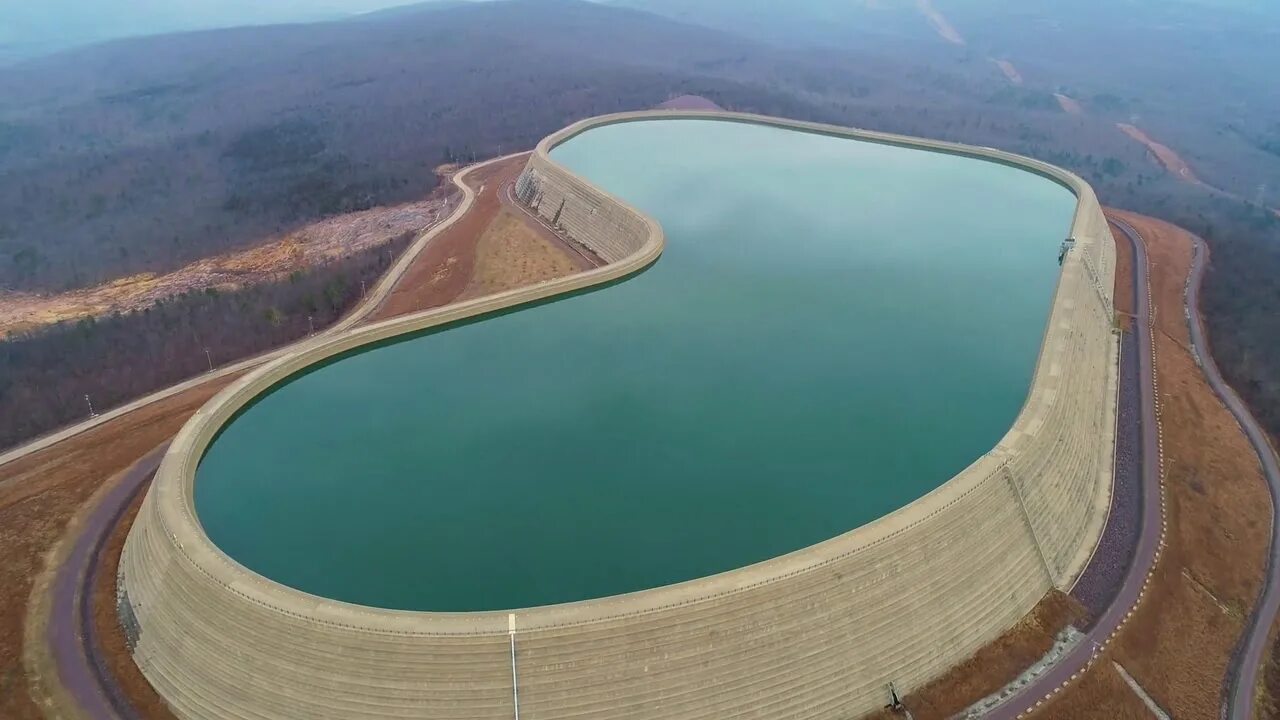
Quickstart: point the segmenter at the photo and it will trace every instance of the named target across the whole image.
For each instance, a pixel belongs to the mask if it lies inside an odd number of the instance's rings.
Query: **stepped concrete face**
[[[1086,565],[1102,530],[1109,504],[1115,417],[1117,338],[1113,331],[1114,244],[1094,192],[1078,177],[1042,163],[993,150],[737,114],[675,111],[626,114],[583,121],[542,141],[517,184],[516,194],[559,230],[612,262],[603,268],[494,297],[384,322],[315,342],[262,368],[226,389],[196,414],[175,438],[129,535],[121,562],[121,614],[141,670],[181,718],[514,718],[530,719],[852,718],[885,705],[889,681],[907,693],[941,674],[1011,627],[1051,588],[1068,589]],[[549,149],[592,126],[653,118],[691,117],[760,123],[973,156],[1018,166],[1059,181],[1078,196],[1071,251],[1067,252],[1027,402],[1007,435],[995,448],[931,494],[871,524],[804,550],[721,575],[613,598],[500,613],[413,613],[361,607],[306,595],[247,571],[210,543],[196,516],[192,491],[195,465],[221,425],[254,396],[309,364],[377,340],[626,276],[656,260],[665,240],[657,223],[551,161]]]

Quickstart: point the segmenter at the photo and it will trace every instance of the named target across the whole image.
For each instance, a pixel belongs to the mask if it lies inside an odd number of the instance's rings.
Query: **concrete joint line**
[[[1033,524],[1023,496],[1015,478],[1007,463],[1001,464],[1001,469],[1018,501],[1022,514],[1047,576],[1051,585],[1057,587],[1056,573],[1051,566],[1045,553],[1042,544]]]
[[[1161,708],[1158,704],[1124,668],[1117,662],[1113,661],[1112,664],[1117,672],[1125,682],[1138,697],[1153,715],[1160,720],[1172,720],[1171,716]]]
[[[509,613],[508,618],[512,680],[513,702],[514,720],[520,720],[520,713],[517,671],[516,642],[516,617],[514,613]]]
[[[1084,265],[1090,278],[1092,286],[1104,310],[1113,323],[1114,321],[1114,310],[1110,300],[1087,253],[1082,255]]]

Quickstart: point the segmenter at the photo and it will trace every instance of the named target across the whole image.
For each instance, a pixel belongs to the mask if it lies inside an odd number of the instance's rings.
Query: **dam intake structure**
[[[235,382],[201,409],[175,438],[126,542],[120,572],[135,661],[179,717],[436,718],[512,718],[561,718],[820,718],[852,716],[882,708],[890,681],[903,696],[949,669],[1017,623],[1050,589],[1069,589],[1088,561],[1105,522],[1110,496],[1117,351],[1111,297],[1115,268],[1114,247],[1097,199],[1084,181],[1055,167],[998,151],[740,114],[675,111],[626,114],[585,120],[545,139],[514,186],[516,198],[565,235],[610,262],[603,267],[529,288],[363,327],[310,345]],[[653,264],[666,238],[659,223],[556,159],[554,149],[591,130],[626,123],[678,119],[738,123],[923,150],[1007,165],[1051,179],[1075,193],[1075,211],[1025,403],[1000,441],[941,485],[899,509],[822,542],[725,572],[618,595],[511,610],[440,612],[383,609],[309,594],[253,571],[209,538],[197,497],[197,469],[219,436],[262,398],[302,372],[379,342],[628,278]],[[1049,263],[1058,259],[1058,241],[1045,250]]]

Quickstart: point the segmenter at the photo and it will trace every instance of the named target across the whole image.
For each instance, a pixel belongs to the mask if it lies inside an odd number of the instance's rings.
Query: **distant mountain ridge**
[[[13,62],[84,45],[117,39],[196,30],[333,20],[381,10],[395,5],[398,0],[130,0],[126,2],[105,2],[90,0],[11,0],[6,5],[0,25],[0,46],[8,46],[8,51],[0,50],[0,63]],[[467,0],[440,0],[444,5]]]
[[[143,271],[160,271],[257,240],[319,216],[420,197],[434,186],[434,164],[531,146],[549,132],[586,115],[649,107],[678,94],[698,94],[731,108],[836,121],[849,101],[894,84],[878,80],[872,63],[842,56],[810,56],[632,10],[569,0],[509,0],[446,5],[426,12],[409,8],[364,17],[359,21],[212,30],[112,41],[0,68],[0,288],[61,289]]]
[[[791,0],[784,2],[741,0],[603,0],[609,4],[636,9],[680,21],[715,28],[760,41],[786,46],[832,47],[843,49],[909,45],[918,49],[927,49],[932,43],[932,32],[917,14],[914,1],[886,0],[871,2],[864,0]]]
[[[352,21],[379,21],[391,18],[402,18],[428,12],[452,9],[482,0],[427,0],[423,2],[415,2],[390,6],[357,14],[346,19]]]

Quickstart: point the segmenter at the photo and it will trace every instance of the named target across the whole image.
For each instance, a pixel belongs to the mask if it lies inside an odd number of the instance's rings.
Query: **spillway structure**
[[[602,267],[519,290],[381,322],[307,344],[230,385],[196,413],[173,440],[127,539],[119,570],[119,611],[137,665],[179,718],[433,718],[476,720],[854,718],[885,706],[889,682],[904,694],[927,684],[1014,626],[1051,590],[1068,590],[1087,566],[1105,524],[1111,495],[1118,344],[1112,300],[1115,260],[1113,241],[1098,200],[1086,182],[1059,167],[996,150],[759,116],[721,112],[660,111],[612,115],[581,121],[544,139],[531,155],[513,193],[551,226],[610,262]],[[546,606],[477,612],[420,612],[371,607],[310,595],[248,570],[212,542],[203,527],[194,494],[198,464],[221,430],[257,398],[302,371],[357,349],[404,335],[626,278],[656,261],[667,242],[659,223],[553,159],[551,149],[593,128],[654,119],[685,118],[751,124],[925,150],[1009,165],[1052,180],[1076,195],[1075,212],[1025,404],[1003,438],[959,473],[905,507],[818,544],[728,572],[621,595]]]

